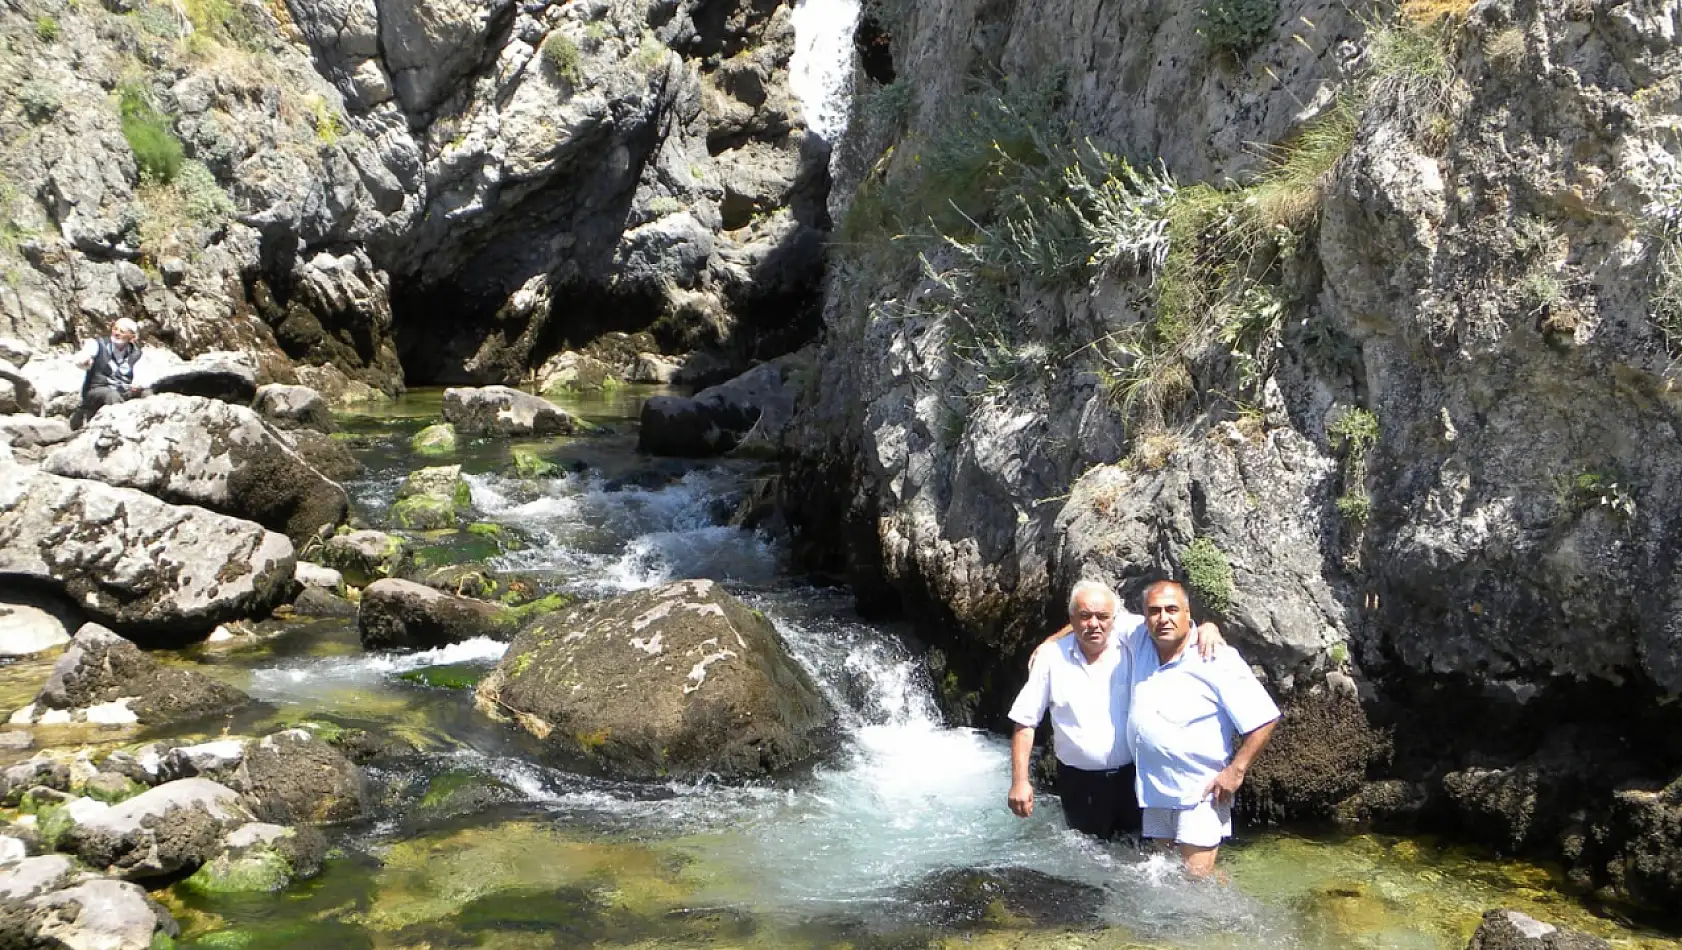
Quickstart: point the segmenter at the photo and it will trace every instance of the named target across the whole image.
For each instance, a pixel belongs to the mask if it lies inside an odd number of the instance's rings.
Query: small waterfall
[[[836,143],[847,128],[854,63],[853,37],[861,11],[861,0],[798,0],[791,13],[796,34],[796,45],[790,66],[790,87],[802,104],[808,127],[831,144]]]

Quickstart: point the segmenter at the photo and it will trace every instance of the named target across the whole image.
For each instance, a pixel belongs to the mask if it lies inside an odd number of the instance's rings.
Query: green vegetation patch
[[[467,664],[451,664],[408,671],[399,676],[399,680],[417,685],[443,689],[462,690],[474,688],[489,671],[481,665]]]
[[[1198,9],[1198,33],[1206,39],[1212,50],[1240,59],[1246,56],[1269,38],[1280,15],[1279,0],[1204,0]]]
[[[448,422],[425,427],[411,439],[410,448],[417,453],[429,456],[438,456],[451,454],[457,450],[458,440],[455,428]]]
[[[555,74],[569,86],[576,87],[581,86],[583,80],[581,51],[574,41],[557,30],[551,32],[544,40],[541,46],[541,53],[543,60]]]
[[[1181,554],[1181,566],[1187,586],[1205,609],[1222,615],[1230,609],[1235,590],[1233,571],[1226,555],[1210,538],[1200,536],[1195,538]]]
[[[133,83],[125,83],[118,89],[118,102],[122,131],[133,153],[143,180],[164,184],[172,182],[180,170],[184,159],[183,145],[173,132],[173,118],[155,109],[144,87]]]
[[[238,858],[222,854],[207,862],[179,885],[184,890],[202,895],[273,892],[284,889],[293,878],[293,870],[285,858],[272,849],[258,848]]]

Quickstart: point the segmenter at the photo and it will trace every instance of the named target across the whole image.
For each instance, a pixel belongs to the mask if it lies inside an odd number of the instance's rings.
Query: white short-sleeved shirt
[[[1014,701],[1008,715],[1015,724],[1029,728],[1037,727],[1047,711],[1051,712],[1055,754],[1064,765],[1090,771],[1117,769],[1133,761],[1127,738],[1127,719],[1131,690],[1132,657],[1128,638],[1118,639],[1113,633],[1109,644],[1096,661],[1088,663],[1073,634],[1041,650],[1030,669],[1028,681]],[[1113,630],[1130,630],[1139,623],[1132,614],[1118,614]]]
[[[1237,738],[1278,719],[1280,710],[1239,654],[1229,647],[1220,647],[1209,661],[1200,657],[1193,635],[1181,655],[1162,665],[1152,643],[1140,648],[1134,656],[1128,738],[1137,766],[1136,787],[1143,808],[1181,808],[1195,806],[1202,800],[1209,781],[1229,764]]]

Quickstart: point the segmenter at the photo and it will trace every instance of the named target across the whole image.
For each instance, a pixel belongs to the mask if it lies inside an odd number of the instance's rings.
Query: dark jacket
[[[108,336],[99,340],[97,351],[88,369],[83,388],[84,395],[94,387],[112,388],[126,395],[133,383],[135,365],[141,357],[141,348],[138,343],[131,343],[119,349]]]

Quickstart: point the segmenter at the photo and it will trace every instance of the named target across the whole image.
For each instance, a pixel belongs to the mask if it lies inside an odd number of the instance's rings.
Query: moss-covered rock
[[[489,671],[484,665],[469,664],[447,664],[408,671],[398,676],[401,681],[436,688],[461,690],[475,688]]]
[[[381,578],[399,575],[412,565],[414,556],[411,546],[403,538],[377,531],[365,530],[341,534],[329,539],[322,547],[320,561],[340,571],[348,585],[361,587]]]
[[[811,759],[829,742],[833,713],[804,671],[783,651],[772,624],[709,581],[690,580],[603,601],[581,604],[526,624],[495,671],[482,682],[477,692],[479,708],[493,715],[509,714],[565,760],[583,760],[609,774],[638,779],[711,773],[730,778],[759,775]]]
[[[561,473],[560,466],[542,457],[537,450],[526,446],[516,446],[512,449],[513,471],[516,477],[527,479],[551,478]]]
[[[455,427],[447,422],[425,427],[410,440],[410,448],[418,454],[429,456],[444,456],[454,453],[457,449],[458,441]]]
[[[253,822],[235,829],[222,838],[219,852],[178,885],[183,891],[203,895],[274,892],[284,888],[295,880],[307,878],[319,872],[325,852],[325,840],[315,830]]]
[[[427,531],[452,528],[458,523],[460,513],[458,507],[448,498],[426,495],[417,495],[397,500],[389,510],[388,517],[391,523],[406,530]]]
[[[419,469],[411,473],[400,488],[389,514],[390,519],[403,529],[421,531],[452,528],[458,524],[472,504],[471,488],[461,474],[460,466],[437,466]]]

